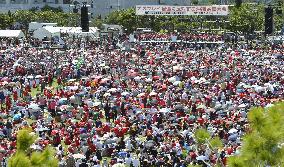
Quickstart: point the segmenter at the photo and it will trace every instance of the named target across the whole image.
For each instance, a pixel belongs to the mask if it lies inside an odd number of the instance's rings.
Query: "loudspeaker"
[[[265,34],[272,34],[273,32],[273,8],[269,7],[268,7],[266,8],[265,9]]]
[[[82,7],[81,8],[81,24],[82,32],[89,32],[89,20],[88,11],[88,7],[84,6]]]
[[[235,0],[236,6],[236,7],[240,7],[242,4],[242,0]]]

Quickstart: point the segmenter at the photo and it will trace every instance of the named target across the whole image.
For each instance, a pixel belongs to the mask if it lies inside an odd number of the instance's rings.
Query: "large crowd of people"
[[[28,47],[23,42],[2,39],[1,44],[5,43],[0,52],[0,94],[1,110],[0,117],[1,121],[0,136],[0,159],[3,166],[7,165],[8,158],[16,152],[16,136],[18,131],[24,127],[31,127],[39,139],[31,147],[35,150],[42,150],[49,145],[55,148],[60,167],[87,166],[93,167],[123,164],[127,166],[173,166],[184,167],[190,164],[200,164],[204,166],[210,166],[217,163],[226,166],[228,156],[239,154],[242,145],[241,140],[248,127],[247,114],[250,108],[254,106],[269,107],[273,102],[283,100],[284,78],[283,50],[270,47],[262,48],[245,44],[221,44],[212,48],[188,48],[178,43],[132,43],[130,49],[119,48],[111,43],[104,45],[94,43],[82,45],[78,44],[71,48],[59,49],[51,49]],[[220,137],[223,147],[215,151],[206,143],[201,144],[196,141],[195,131],[202,128],[207,130],[212,137]],[[200,39],[211,39],[210,35],[202,35]],[[153,38],[151,34],[142,38]],[[198,37],[190,36],[193,41]],[[277,48],[284,48],[280,44]]]

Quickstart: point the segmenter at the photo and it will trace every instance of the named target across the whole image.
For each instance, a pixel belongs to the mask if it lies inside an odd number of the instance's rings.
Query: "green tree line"
[[[113,12],[109,14],[106,18],[102,19],[101,17],[95,18],[92,23],[95,25],[100,27],[102,23],[114,24],[118,24],[124,26],[127,32],[131,32],[139,28],[151,28],[155,31],[167,30],[170,31],[176,30],[181,31],[189,31],[200,28],[207,29],[218,29],[222,28],[224,30],[241,33],[250,33],[256,31],[264,31],[264,12],[265,6],[262,4],[252,4],[244,3],[239,7],[230,6],[229,11],[229,16],[164,16],[139,16],[135,15],[135,9],[131,8]],[[284,19],[283,14],[277,14],[274,11],[274,23],[275,31],[280,31],[284,23]],[[281,8],[283,12],[284,10],[283,4]]]
[[[17,22],[23,25],[23,28],[27,28],[29,23],[34,21],[38,22],[42,22],[57,23],[59,27],[60,26],[79,26],[80,16],[79,14],[73,13],[65,13],[59,8],[54,8],[47,6],[46,6],[39,10],[34,8],[30,10],[21,10],[17,11],[14,13],[9,12],[6,14],[4,13],[0,14],[0,29],[5,29],[10,28],[10,26]]]

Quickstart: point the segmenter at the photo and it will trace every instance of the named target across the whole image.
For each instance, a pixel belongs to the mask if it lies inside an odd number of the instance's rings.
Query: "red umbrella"
[[[6,81],[9,82],[11,80],[7,77],[3,77],[1,80],[2,82]]]
[[[153,80],[157,80],[161,77],[158,76],[153,76]]]
[[[58,132],[58,130],[52,130],[51,135],[56,135]]]

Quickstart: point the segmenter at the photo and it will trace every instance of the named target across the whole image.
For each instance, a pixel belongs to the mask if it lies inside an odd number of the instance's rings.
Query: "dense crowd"
[[[149,33],[144,33],[137,35],[138,40],[143,41],[171,41],[173,36],[176,36],[178,41],[179,40],[191,42],[204,42],[202,41],[210,42],[214,42],[223,41],[224,39],[222,35],[213,34],[209,33],[177,33],[167,34],[169,33],[164,34],[160,33],[148,32]]]
[[[83,47],[62,50],[56,49],[38,49],[31,47],[26,47],[19,43],[10,42],[1,50],[0,65],[0,99],[1,103],[0,156],[3,166],[16,149],[16,135],[18,130],[24,127],[31,127],[40,138],[31,147],[36,150],[42,150],[48,145],[52,145],[56,150],[56,156],[59,160],[62,167],[87,166],[95,167],[122,164],[129,166],[185,166],[189,164],[201,164],[206,167],[217,163],[226,165],[227,157],[238,154],[241,147],[241,139],[248,127],[247,116],[248,109],[254,106],[270,107],[273,102],[283,99],[284,79],[283,50],[262,49],[244,44],[229,45],[223,44],[213,48],[191,49],[175,44],[162,43],[153,45],[147,44],[135,44],[128,50],[112,47],[102,46],[98,44],[90,45],[87,49]],[[219,136],[224,146],[217,150],[212,150],[208,143],[198,144],[194,134],[196,130],[202,128],[206,129],[212,137]]]

